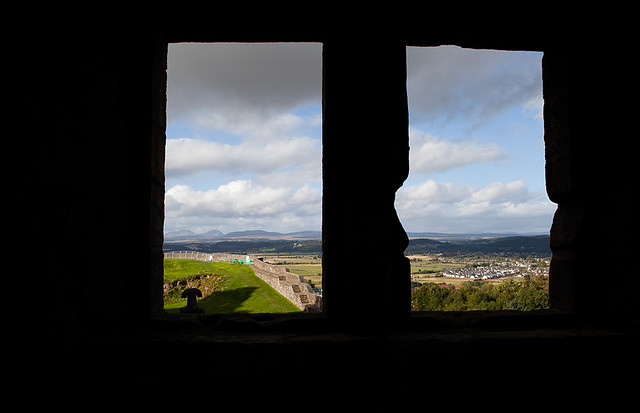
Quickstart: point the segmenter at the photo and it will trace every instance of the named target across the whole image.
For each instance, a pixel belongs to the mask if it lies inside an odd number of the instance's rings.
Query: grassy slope
[[[200,301],[198,306],[210,314],[242,312],[247,313],[286,313],[302,311],[272,288],[265,282],[256,276],[252,268],[248,266],[236,263],[228,263],[220,262],[212,263],[183,259],[165,259],[165,281],[181,278],[203,272],[213,273],[227,277],[228,281],[224,290]],[[180,308],[185,306],[185,302],[168,305],[164,308],[170,313],[178,313]]]

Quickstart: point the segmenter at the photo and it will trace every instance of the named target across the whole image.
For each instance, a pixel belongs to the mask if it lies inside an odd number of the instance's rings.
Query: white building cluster
[[[515,276],[523,276],[520,272],[520,268],[514,267],[506,267],[502,268],[494,267],[473,267],[475,268],[447,269],[443,274],[443,276],[448,277],[460,278],[481,279],[491,279]]]
[[[477,279],[492,279],[517,276],[521,277],[527,274],[534,275],[548,275],[548,260],[545,260],[546,266],[539,267],[535,265],[533,266],[526,262],[514,261],[516,262],[505,262],[495,263],[489,266],[483,266],[455,269],[446,269],[442,275],[446,277]]]

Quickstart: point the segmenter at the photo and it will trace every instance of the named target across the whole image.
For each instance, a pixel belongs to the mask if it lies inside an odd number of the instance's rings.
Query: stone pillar
[[[615,64],[623,55],[613,47],[599,48],[595,54],[589,44],[584,42],[545,50],[543,65],[545,142],[547,192],[551,200],[558,204],[551,230],[551,247],[553,254],[550,271],[550,298],[552,308],[584,314],[639,313],[640,280],[632,270],[636,234],[631,229],[632,223],[636,221],[631,167],[635,165],[632,146],[628,146],[630,130],[635,129],[632,105],[620,100],[634,75],[629,64]]]
[[[323,281],[326,314],[329,318],[364,324],[375,324],[385,320],[396,320],[408,317],[410,310],[410,266],[403,253],[408,244],[408,238],[398,219],[394,206],[395,194],[408,175],[408,117],[406,87],[406,49],[404,44],[370,39],[365,43],[343,38],[324,42],[323,51]],[[367,285],[372,287],[366,297]]]

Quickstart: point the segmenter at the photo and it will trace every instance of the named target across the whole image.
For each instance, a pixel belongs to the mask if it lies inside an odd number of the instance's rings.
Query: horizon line
[[[405,230],[406,234],[430,234],[453,235],[469,235],[500,234],[505,235],[536,234],[542,235],[543,234],[548,234],[550,231],[491,231],[481,231],[459,232],[424,231],[415,231]],[[255,229],[235,230],[227,232],[226,233],[217,229],[213,229],[201,232],[196,232],[190,229],[180,229],[182,230],[163,231],[164,235],[174,233],[187,232],[199,235],[206,234],[212,232],[219,232],[225,235],[233,233],[250,232],[262,232],[280,234],[284,235],[291,234],[309,232],[322,232],[322,230],[314,230],[310,229],[304,230],[289,231],[285,232],[260,229]]]

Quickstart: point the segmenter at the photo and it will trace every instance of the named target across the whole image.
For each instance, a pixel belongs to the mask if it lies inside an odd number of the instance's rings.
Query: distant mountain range
[[[210,253],[221,252],[248,253],[303,253],[322,254],[321,231],[307,231],[287,233],[270,232],[258,230],[223,233],[216,231],[200,234],[188,231],[167,234],[163,248],[166,251],[186,251],[191,250]],[[405,255],[428,254],[442,254],[449,255],[482,253],[489,254],[551,256],[549,234],[541,235],[481,234],[452,234],[428,233],[432,238],[424,237],[425,233],[410,233],[409,244],[405,251]],[[358,249],[358,241],[354,240],[354,248]]]
[[[435,253],[452,254],[467,254],[474,253],[497,254],[505,254],[509,255],[518,254],[544,256],[551,256],[550,241],[550,235],[542,235],[487,237],[471,239],[462,239],[438,240],[426,238],[422,238],[410,239],[409,245],[405,251],[406,255],[419,254],[431,254]]]
[[[320,240],[322,237],[322,231],[302,231],[287,233],[272,232],[261,230],[256,230],[236,231],[225,234],[218,230],[213,230],[203,233],[197,233],[188,230],[184,231],[175,231],[165,233],[165,241],[173,242],[196,241],[217,241],[240,240]]]
[[[493,238],[502,238],[524,236],[548,235],[548,233],[514,233],[463,233],[459,234],[449,233],[425,232],[407,232],[408,237],[411,239],[431,239],[444,241],[475,240],[479,240]]]
[[[206,241],[255,240],[318,240],[322,239],[322,231],[300,231],[287,233],[273,232],[261,230],[250,230],[230,232],[226,234],[218,230],[212,230],[202,233],[195,233],[189,230],[168,232],[165,235],[165,241],[173,242],[174,241]],[[418,239],[429,239],[443,241],[479,240],[495,238],[502,238],[524,236],[549,235],[538,233],[469,233],[459,234],[428,232],[408,232],[407,235],[411,240]]]

